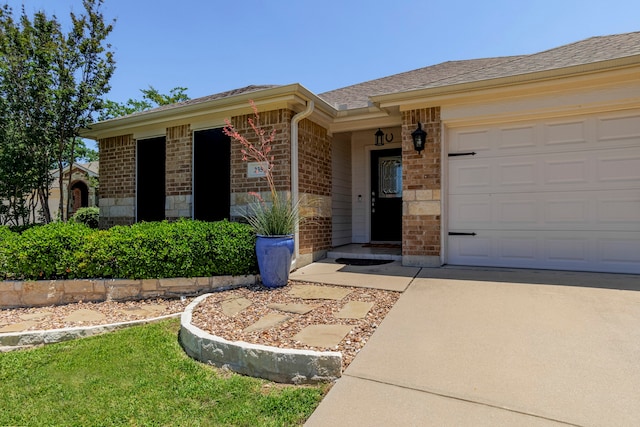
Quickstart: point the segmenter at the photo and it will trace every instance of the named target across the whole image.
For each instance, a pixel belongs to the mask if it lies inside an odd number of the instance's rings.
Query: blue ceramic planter
[[[266,236],[258,235],[256,242],[256,252],[261,279],[264,286],[273,288],[285,286],[288,281],[291,263],[294,250],[294,235],[276,236]]]

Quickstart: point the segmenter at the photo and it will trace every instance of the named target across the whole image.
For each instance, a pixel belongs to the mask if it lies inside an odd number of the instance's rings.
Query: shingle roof
[[[404,91],[413,87],[435,84],[439,81],[462,75],[478,70],[508,62],[521,57],[516,55],[508,57],[501,57],[469,60],[451,61],[365,82],[323,93],[318,96],[339,109],[348,109],[366,107],[370,96]]]
[[[155,108],[127,115],[126,117],[131,117],[173,109],[191,105],[199,104],[218,99],[221,99],[241,94],[255,92],[280,86],[278,85],[250,85],[245,87],[235,89],[211,95],[187,100],[182,102],[160,106]],[[114,118],[119,119],[120,117]]]
[[[450,61],[357,84],[326,92],[318,95],[322,99],[339,110],[368,107],[371,96],[466,83],[569,67],[631,56],[640,54],[640,32],[594,37],[541,52],[529,55]],[[252,85],[215,94],[132,114],[126,117],[131,117],[193,105],[246,93],[256,92],[276,87],[279,85]]]
[[[594,37],[531,55],[455,61],[451,61],[350,86],[320,94],[319,96],[339,109],[367,107],[370,96],[434,87],[438,87],[519,75],[582,65],[640,54],[640,32]]]

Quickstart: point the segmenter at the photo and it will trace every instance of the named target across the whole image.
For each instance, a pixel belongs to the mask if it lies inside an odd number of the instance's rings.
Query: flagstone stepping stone
[[[64,318],[64,321],[69,322],[85,322],[100,321],[105,319],[106,317],[105,315],[97,311],[88,309],[80,309],[73,312]]]
[[[222,311],[226,316],[232,317],[236,315],[251,305],[252,301],[248,299],[240,297],[241,298],[234,298],[222,301],[221,304]]]
[[[271,313],[262,317],[258,321],[246,328],[245,328],[243,332],[248,333],[253,332],[260,331],[272,328],[290,319],[290,316],[283,315],[281,314]]]
[[[21,332],[26,330],[36,325],[38,323],[34,321],[25,321],[23,322],[15,323],[4,326],[0,328],[0,333]]]
[[[319,299],[340,300],[347,296],[352,291],[346,288],[311,285],[293,285],[288,294],[292,296],[304,299]]]
[[[374,304],[373,302],[351,301],[346,303],[340,311],[334,315],[335,318],[344,319],[360,319],[365,318],[367,314],[373,306]]]
[[[156,316],[166,310],[166,305],[158,304],[151,304],[140,307],[126,307],[117,311],[126,315],[133,315],[141,317]]]
[[[46,318],[52,316],[52,313],[44,312],[42,313],[32,313],[20,315],[20,319],[27,321],[32,320],[41,320]]]
[[[308,313],[318,306],[296,303],[287,303],[283,304],[273,303],[266,306],[271,309],[287,312],[290,313],[303,315]]]
[[[317,347],[322,347],[329,348],[337,346],[345,337],[350,331],[352,327],[348,325],[310,325],[305,328],[295,335],[294,339],[306,345]]]

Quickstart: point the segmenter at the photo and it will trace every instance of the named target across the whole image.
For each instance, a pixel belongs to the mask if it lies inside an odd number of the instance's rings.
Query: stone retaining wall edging
[[[238,341],[232,342],[210,334],[191,324],[193,312],[197,305],[211,294],[206,294],[197,298],[186,308],[181,317],[181,327],[179,339],[182,346],[187,354],[198,361],[229,369],[238,373],[282,383],[303,384],[309,384],[334,381],[341,376],[342,366],[342,356],[340,352],[322,352],[307,350],[286,349],[254,344]]]
[[[78,302],[124,301],[157,298],[174,298],[182,296],[196,296],[216,290],[252,285],[258,282],[259,275],[245,275],[243,276],[220,276],[185,278],[135,279],[87,279],[65,280],[9,281],[0,281],[0,309],[6,309],[26,307],[39,307],[66,304]]]
[[[179,317],[182,313],[177,313],[148,319],[137,320],[103,325],[65,328],[49,330],[27,331],[20,332],[0,333],[0,352],[21,349],[41,345],[61,342],[98,335],[133,326],[147,324],[161,321],[166,319]]]

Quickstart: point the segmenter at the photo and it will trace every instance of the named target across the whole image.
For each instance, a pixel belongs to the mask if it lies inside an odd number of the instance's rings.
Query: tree
[[[84,13],[77,15],[70,12],[71,28],[66,34],[55,16],[49,17],[42,11],[36,12],[32,22],[23,10],[18,22],[14,21],[11,8],[6,5],[0,10],[0,98],[4,99],[3,119],[11,125],[10,133],[4,132],[3,151],[10,152],[8,146],[17,147],[32,156],[32,168],[40,178],[36,180],[45,223],[52,219],[48,209],[48,190],[51,179],[51,167],[57,167],[59,174],[59,186],[63,189],[63,171],[68,166],[72,166],[77,154],[79,130],[88,126],[93,120],[94,113],[99,112],[103,106],[102,96],[110,90],[109,81],[115,69],[113,54],[105,40],[112,30],[114,24],[106,24],[100,9],[104,0],[83,0]],[[70,200],[70,184],[67,194],[61,194],[59,209],[63,213],[66,201],[68,213]]]
[[[169,91],[169,94],[162,94],[156,89],[150,85],[148,89],[140,89],[143,95],[141,100],[136,100],[131,98],[125,103],[118,103],[114,101],[105,101],[104,106],[98,119],[105,120],[148,110],[159,106],[168,105],[189,100],[190,99],[186,92],[188,88],[182,87],[175,87]]]

